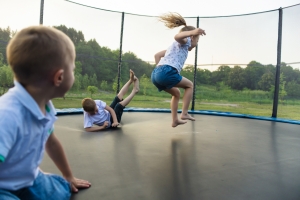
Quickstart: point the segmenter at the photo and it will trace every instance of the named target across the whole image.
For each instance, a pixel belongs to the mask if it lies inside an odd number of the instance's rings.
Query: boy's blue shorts
[[[34,182],[32,186],[20,189],[16,191],[0,190],[0,199],[3,200],[18,200],[23,199],[38,200],[69,200],[71,196],[71,185],[62,177],[58,175],[52,174],[46,174],[40,171]]]
[[[170,89],[176,85],[182,80],[182,76],[178,73],[177,69],[171,66],[167,65],[164,65],[156,67],[152,72],[151,77],[151,79],[152,83],[157,87],[159,91]]]

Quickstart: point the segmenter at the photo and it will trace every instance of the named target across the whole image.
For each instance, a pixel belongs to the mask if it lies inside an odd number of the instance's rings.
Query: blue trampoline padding
[[[56,109],[56,112],[58,116],[61,115],[77,114],[81,114],[83,113],[83,109],[81,108],[67,108],[63,109]]]
[[[300,121],[295,120],[278,118],[270,117],[255,116],[253,115],[242,114],[227,112],[218,111],[204,110],[190,110],[189,113],[192,114],[214,115],[219,116],[234,117],[245,118],[263,120],[279,122],[294,124],[299,124],[300,126]],[[170,109],[158,108],[142,108],[130,107],[126,107],[123,112],[151,112],[170,113],[171,111]],[[84,109],[80,108],[68,108],[66,109],[56,109],[57,115],[65,115],[78,114],[82,114]],[[181,110],[178,110],[178,113],[181,113]]]

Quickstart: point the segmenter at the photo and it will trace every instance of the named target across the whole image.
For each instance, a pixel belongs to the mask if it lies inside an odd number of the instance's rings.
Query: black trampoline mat
[[[83,128],[83,115],[73,115],[59,116],[55,126],[55,133],[62,143],[74,175],[79,178],[92,182],[92,187],[73,195],[71,199],[86,200],[183,200],[242,200],[246,199],[265,200],[300,200],[300,140],[299,125],[251,119],[203,115],[193,115],[197,120],[175,128],[171,128],[171,113],[124,112],[120,128],[99,132],[85,132]],[[46,154],[40,168],[47,172],[61,174]]]

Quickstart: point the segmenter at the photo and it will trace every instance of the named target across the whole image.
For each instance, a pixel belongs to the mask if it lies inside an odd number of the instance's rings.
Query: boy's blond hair
[[[40,83],[47,80],[52,75],[54,75],[57,70],[65,68],[68,62],[75,58],[75,54],[74,45],[70,38],[62,32],[54,28],[40,25],[41,26],[33,26],[20,30],[9,42],[7,49],[7,59],[10,66],[11,66],[17,80],[23,85]]]
[[[82,106],[84,110],[84,111],[89,112],[94,112],[95,110],[95,105],[96,107],[95,101],[90,98],[84,98],[82,101]]]

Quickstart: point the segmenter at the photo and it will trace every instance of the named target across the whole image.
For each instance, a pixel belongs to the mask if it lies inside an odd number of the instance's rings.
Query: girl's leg
[[[193,83],[191,81],[184,77],[182,77],[182,79],[175,87],[183,88],[185,91],[184,90],[183,100],[182,111],[181,115],[181,119],[186,120],[190,120],[195,121],[195,118],[191,117],[188,113],[188,109],[192,98],[193,87]]]
[[[180,92],[178,88],[174,87],[170,89],[168,89],[164,90],[172,95],[171,103],[171,107],[172,121],[173,119],[172,123],[172,127],[177,127],[175,126],[181,125],[186,123],[186,121],[180,120],[179,120],[177,115],[178,105],[180,97]]]
[[[118,96],[119,99],[122,100],[124,96],[127,92],[132,82],[133,84],[134,80],[134,76],[135,78],[134,73],[131,69],[130,71],[130,78],[126,84],[122,87],[117,96]]]

